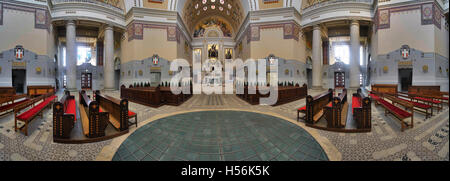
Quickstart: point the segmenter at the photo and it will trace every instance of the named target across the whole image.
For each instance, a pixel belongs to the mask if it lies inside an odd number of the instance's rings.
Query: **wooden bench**
[[[327,128],[345,128],[346,123],[347,119],[348,106],[347,97],[347,90],[343,89],[342,93],[338,96],[333,98],[331,102],[331,104],[329,104],[323,108],[324,110],[325,119],[327,120]]]
[[[160,87],[145,87],[127,88],[123,85],[122,84],[120,91],[120,98],[122,99],[126,99],[132,102],[152,107],[159,107],[163,105],[161,94]]]
[[[399,93],[397,94],[387,94],[393,96],[399,100],[397,101],[402,101],[407,102],[412,104],[416,111],[420,112],[425,114],[425,119],[429,118],[433,116],[433,107],[431,103],[424,103],[420,102],[413,98],[416,96],[410,96],[409,94],[405,93]]]
[[[383,93],[387,93],[396,94],[398,89],[398,85],[396,84],[375,84],[371,86],[371,91],[383,94]]]
[[[329,105],[332,100],[333,96],[333,91],[334,90],[330,89],[328,91],[317,96],[313,97],[309,95],[306,98],[306,117],[305,122],[308,124],[313,124],[320,120],[320,119],[324,114],[323,106]],[[297,119],[299,119],[299,115],[297,115]]]
[[[429,105],[436,108],[438,112],[442,110],[443,108],[443,106],[442,101],[433,96],[429,96],[420,94],[404,93],[399,93],[401,96],[409,98],[412,102],[416,102],[421,103],[427,105]]]
[[[434,104],[434,106],[439,110],[437,111],[441,111],[443,107],[443,103],[446,101],[448,104],[448,98],[446,99],[443,95],[440,90],[440,85],[432,86],[422,86],[414,85],[408,87],[408,94],[412,95],[416,95],[418,101],[427,102]]]
[[[295,86],[279,86],[278,89],[278,93],[277,102],[272,106],[276,106],[295,101],[301,99],[305,98],[307,95],[307,86],[305,83],[301,88],[298,84]],[[266,89],[265,92],[270,92],[269,87],[249,86],[244,86],[244,94],[237,94],[237,96],[252,105],[256,105],[260,104],[260,98],[266,98],[270,96],[270,94],[261,94],[259,90],[262,89],[260,90]],[[253,94],[249,94],[249,88],[251,89],[255,89],[257,93]]]
[[[53,106],[53,137],[56,138],[70,138],[70,135],[73,128],[77,120],[76,115],[77,117],[76,101],[74,96],[70,95],[70,91],[65,91],[64,94],[60,100],[60,101],[54,103]]]
[[[360,129],[371,129],[371,102],[370,98],[366,97],[362,94],[361,89],[358,89],[357,92],[352,95],[352,111],[353,119],[357,124],[357,128]]]
[[[109,121],[113,126],[116,130],[123,131],[128,130],[129,124],[129,117],[130,113],[134,113],[128,110],[128,101],[129,100],[125,99],[120,100],[110,96],[106,95],[100,93],[100,91],[94,91],[95,95],[95,99],[98,103],[99,104],[101,109],[110,113]]]
[[[27,86],[27,93],[28,97],[33,97],[50,93],[55,93],[55,88],[53,86],[49,85],[38,85],[34,86]]]
[[[82,124],[83,134],[90,138],[102,137],[105,136],[105,130],[107,126],[107,122],[109,119],[109,113],[107,112],[100,111],[100,107],[98,103],[99,102],[93,101],[89,98],[84,90],[83,90],[79,92],[79,105],[81,117]]]
[[[43,118],[43,112],[45,108],[50,107],[51,107],[57,97],[57,96],[53,95],[53,93],[49,93],[27,101],[19,105],[14,108],[15,121],[15,131],[19,130],[25,134],[27,137],[28,135],[28,126],[31,121],[37,116],[39,115]],[[17,126],[18,121],[24,122],[23,126],[19,128]],[[27,109],[26,111],[22,112],[22,110],[24,110]],[[39,102],[39,104],[35,105],[35,104]]]
[[[369,94],[370,97],[373,102],[377,105],[379,105],[379,101],[381,98],[381,94],[377,92],[373,91],[372,90]]]
[[[409,112],[398,107],[394,105],[396,103],[390,103],[382,98],[381,98],[377,101],[379,101],[380,105],[384,107],[385,111],[385,115],[388,115],[386,114],[390,113],[400,120],[401,124],[401,131],[403,132],[405,128],[409,128],[408,127],[412,128],[414,125],[413,119],[414,115],[414,111],[413,106],[411,103],[403,103],[401,104],[407,108],[407,110],[411,110],[411,112]],[[410,124],[406,123],[404,120],[406,119],[409,118],[411,119]]]
[[[26,94],[16,94],[15,89],[14,87],[0,87],[0,114],[1,112],[0,116],[2,116],[11,112],[13,112],[13,111],[16,106],[21,104],[29,100]]]

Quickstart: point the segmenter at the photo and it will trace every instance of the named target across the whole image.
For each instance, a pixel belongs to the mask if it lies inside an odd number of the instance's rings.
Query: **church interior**
[[[449,161],[449,0],[0,0],[0,161]],[[273,105],[263,102],[276,94]],[[189,78],[177,79],[182,74]]]

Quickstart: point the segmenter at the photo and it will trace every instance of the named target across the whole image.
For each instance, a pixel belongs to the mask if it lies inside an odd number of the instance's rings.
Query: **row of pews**
[[[77,105],[74,96],[70,96],[70,92],[66,91],[61,99],[53,105],[53,110],[54,114],[53,115],[53,136],[55,142],[68,143],[81,143],[105,140],[111,138],[122,135],[128,132],[129,126],[135,124],[137,128],[137,114],[128,109],[128,99],[123,99],[121,100],[110,96],[101,94],[100,91],[94,91],[92,97],[87,95],[86,91],[83,90],[79,92],[78,91],[79,97],[78,105],[79,111],[77,111]],[[86,137],[87,139],[74,138],[77,133],[72,133],[73,130],[77,121],[80,121],[82,135]],[[109,123],[115,130],[114,132],[110,131],[108,134],[107,127]],[[133,122],[129,121],[132,117],[136,120]],[[77,112],[79,112],[80,117],[77,120]]]
[[[144,105],[152,107],[159,107],[165,105],[179,106],[193,96],[191,94],[187,94],[181,93],[177,95],[172,93],[170,87],[160,87],[162,86],[154,87],[132,87],[126,88],[125,85],[121,85],[120,94],[121,99],[126,99],[133,102]],[[192,94],[192,85],[190,89]]]
[[[273,106],[275,106],[291,102],[305,98],[307,95],[307,85],[305,84],[300,87],[297,83],[296,86],[279,86],[278,89],[278,94],[277,103]],[[269,87],[262,88],[257,86],[253,87],[245,85],[244,88],[244,93],[242,94],[237,94],[238,97],[252,105],[259,105],[260,103],[260,98],[266,98],[270,96],[270,94],[269,93],[265,94],[261,94],[259,90],[262,89],[266,89],[265,92],[269,92]],[[256,90],[256,94],[249,94],[249,88],[253,88]]]
[[[297,121],[303,119],[307,126],[333,131],[348,132],[370,132],[371,128],[371,102],[369,98],[364,96],[361,92],[359,88],[356,93],[352,94],[352,104],[351,109],[354,123],[356,124],[356,128],[347,128],[347,124],[348,110],[350,106],[348,101],[347,94],[348,94],[346,89],[344,89],[340,92],[330,89],[329,90],[314,97],[309,94],[306,98],[306,105],[297,110]],[[322,125],[317,123],[324,117],[327,123]],[[304,113],[304,117],[300,117],[300,113]]]
[[[0,87],[0,116],[2,116],[9,113],[13,111],[15,107],[29,100],[27,95],[25,94],[16,94],[16,91],[14,87]]]
[[[408,88],[408,92],[397,92],[398,85],[394,84],[376,84],[372,86],[372,90],[369,95],[375,103],[377,105],[381,105],[385,111],[385,115],[391,114],[398,119],[401,123],[401,130],[403,131],[407,128],[413,128],[414,124],[414,111],[422,113],[425,115],[425,119],[431,118],[433,115],[433,111],[434,109],[438,112],[443,109],[443,104],[446,103],[448,104],[448,92],[440,92],[440,86],[411,86]],[[407,119],[411,120],[408,122],[406,122]]]
[[[390,96],[390,94],[386,93],[381,93],[373,91],[371,91],[369,95],[376,104],[376,105],[380,105],[384,108],[386,116],[389,112],[391,114],[399,120],[401,124],[401,131],[404,131],[405,128],[412,128],[414,125],[414,113],[413,104],[406,102],[400,100],[400,99]],[[409,123],[404,120],[410,118],[410,122]],[[405,109],[400,108],[398,105],[402,105]],[[389,102],[385,100],[387,99],[392,101],[393,102]]]
[[[50,108],[53,104],[54,103],[57,96],[55,96],[53,92],[52,92],[32,98],[14,107],[14,116],[15,118],[14,123],[15,127],[15,131],[19,131],[23,132],[27,137],[28,135],[28,127],[34,118],[38,116],[43,117],[43,112],[46,108]],[[23,122],[24,124],[20,127],[18,127],[18,122]]]

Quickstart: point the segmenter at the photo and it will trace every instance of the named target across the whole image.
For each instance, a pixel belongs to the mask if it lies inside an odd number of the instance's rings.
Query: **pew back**
[[[306,123],[313,124],[319,120],[320,119],[315,118],[315,115],[318,114],[323,114],[323,107],[327,105],[332,99],[333,95],[333,91],[334,90],[330,89],[328,91],[317,96],[313,97],[309,95],[306,98]]]
[[[107,120],[109,120],[109,113],[107,112],[100,112],[100,107],[97,101],[93,101],[89,98],[84,90],[83,90],[79,92],[79,102],[82,118],[83,131],[85,135],[91,138],[100,137],[105,136],[105,130],[107,126]],[[87,116],[87,120],[85,119]]]
[[[352,95],[357,99],[352,99],[359,102],[355,103],[352,102],[352,105],[357,104],[359,105],[354,107],[353,108],[353,118],[357,124],[357,128],[360,129],[371,129],[371,99],[368,97],[364,97],[364,96],[361,91],[361,89],[358,89],[357,92]]]
[[[397,93],[398,85],[396,84],[375,84],[373,85],[372,86],[372,91],[379,93],[393,93],[393,94]]]
[[[121,131],[123,131],[128,129],[128,101],[129,100],[125,99],[120,100],[110,96],[102,94],[100,94],[100,91],[95,91],[95,98],[96,100],[99,104],[102,109],[109,112],[110,114],[109,120],[115,128]]]
[[[435,86],[409,86],[408,89],[408,93],[411,94],[419,95],[432,96],[441,96],[440,87],[439,85]]]
[[[76,105],[75,104],[75,97],[70,95],[70,91],[65,91],[64,95],[63,96],[60,100],[59,102],[54,103],[53,108],[53,136],[56,138],[70,138],[71,131],[73,128],[75,124],[76,120],[76,110],[67,110],[70,109],[76,109],[76,107],[71,107]]]
[[[30,97],[37,96],[50,93],[54,93],[54,87],[50,85],[40,85],[38,86],[27,86],[27,95]]]
[[[327,121],[327,127],[330,128],[340,128],[345,127],[347,118],[347,112],[348,108],[347,99],[347,90],[343,89],[342,93],[338,96],[333,98],[331,106],[328,106],[328,105],[324,107],[325,117]]]

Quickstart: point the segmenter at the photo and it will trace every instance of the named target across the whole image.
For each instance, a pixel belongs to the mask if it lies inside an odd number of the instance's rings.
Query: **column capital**
[[[105,30],[113,30],[114,26],[115,25],[109,24],[105,24],[104,28],[105,26]]]
[[[66,21],[65,19],[66,26],[69,25],[75,25],[75,20],[73,19],[67,19]]]
[[[320,24],[314,24],[313,26],[313,30],[321,30],[321,28]]]
[[[352,19],[351,21],[351,25],[359,25],[359,20],[355,19]]]

